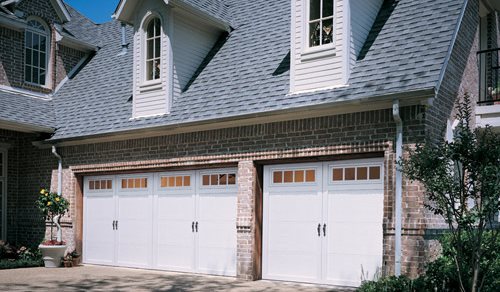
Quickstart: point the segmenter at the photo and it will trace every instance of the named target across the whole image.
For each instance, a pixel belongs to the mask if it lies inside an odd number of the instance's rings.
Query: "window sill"
[[[315,59],[328,57],[337,55],[336,54],[335,47],[332,43],[332,45],[328,45],[317,47],[304,49],[301,54],[301,60],[304,61],[313,60]]]
[[[43,85],[35,83],[24,81],[21,85],[21,87],[25,89],[30,90],[36,91],[44,93],[48,93],[52,92],[52,88],[51,88],[47,85]]]

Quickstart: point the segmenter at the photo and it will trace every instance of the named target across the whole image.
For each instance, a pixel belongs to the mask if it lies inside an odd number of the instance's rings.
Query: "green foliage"
[[[37,207],[41,210],[46,220],[51,220],[54,216],[59,215],[64,215],[68,210],[69,206],[69,202],[65,198],[60,195],[56,193],[48,192],[46,189],[42,189],[38,198],[36,202]]]
[[[356,290],[359,292],[415,292],[422,291],[422,283],[418,280],[412,280],[405,276],[398,276],[400,277],[393,276],[381,278],[377,281],[369,281],[363,282],[361,286]]]
[[[18,268],[35,267],[39,267],[44,265],[43,260],[31,260],[22,259],[18,260],[0,260],[0,269],[13,269]]]
[[[499,231],[498,227],[493,220],[500,207],[500,136],[489,127],[472,129],[471,124],[472,115],[470,106],[471,102],[469,96],[465,95],[463,101],[458,104],[456,135],[453,142],[429,143],[422,145],[417,145],[415,150],[410,150],[409,158],[403,161],[402,166],[403,171],[410,180],[416,180],[421,182],[425,188],[428,201],[426,207],[437,215],[441,215],[449,227],[450,231],[448,256],[452,257],[461,291],[478,291],[486,280],[495,257],[494,247]],[[486,230],[490,230],[490,234],[485,236]],[[446,261],[440,264],[446,265]]]
[[[17,247],[3,241],[0,241],[0,269],[7,269],[27,267],[35,267],[42,266],[43,264],[42,256],[40,252],[37,248],[31,249],[24,246]]]
[[[455,263],[456,252],[453,246],[453,237],[450,233],[443,236],[440,241],[443,251],[440,257],[427,265],[426,273],[421,277],[428,287],[437,287],[439,291],[460,291],[460,281]],[[479,291],[497,291],[495,287],[500,287],[500,242],[490,240],[494,234],[490,231],[486,231],[483,235],[485,242],[492,243],[492,246],[485,247],[492,252],[486,253],[481,259],[479,269],[480,274],[479,278],[483,279],[482,287]],[[467,235],[462,234],[465,248],[472,250],[474,242]],[[466,275],[465,279],[473,279],[472,272],[473,268],[466,266],[462,274]],[[469,258],[462,259],[466,263],[472,262],[471,254],[465,253],[464,256]]]
[[[421,291],[430,291],[451,292],[460,291],[460,281],[455,263],[455,252],[452,243],[452,234],[446,234],[439,239],[443,250],[442,255],[434,261],[426,265],[426,272],[417,279],[411,280],[404,276],[398,277],[393,276],[384,278],[377,281],[364,282],[358,291],[365,292],[373,292],[396,291],[406,292]],[[491,248],[495,251],[489,254],[490,258],[486,258],[481,261],[480,271],[488,271],[484,277],[484,282],[480,291],[490,292],[495,291],[499,291],[500,283],[500,241],[497,241]],[[470,248],[471,241],[464,237],[465,244]],[[484,236],[488,238],[492,236],[491,232],[486,232]],[[473,271],[470,268],[466,271]]]

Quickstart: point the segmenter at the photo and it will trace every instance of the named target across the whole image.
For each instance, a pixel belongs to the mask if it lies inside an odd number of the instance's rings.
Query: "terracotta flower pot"
[[[66,250],[66,245],[42,245],[42,243],[39,247],[43,257],[45,267],[48,268],[55,268],[60,267],[61,263],[61,258],[63,258]]]

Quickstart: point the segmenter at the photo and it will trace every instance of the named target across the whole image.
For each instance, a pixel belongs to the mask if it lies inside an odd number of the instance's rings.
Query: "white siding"
[[[135,21],[134,34],[134,84],[133,107],[133,118],[164,114],[168,113],[171,102],[171,56],[171,24],[170,9],[162,1],[146,0],[142,4],[137,10]],[[161,53],[161,76],[159,81],[146,83],[144,75],[145,69],[145,59],[144,26],[145,20],[151,12],[160,17],[162,26]]]
[[[172,42],[173,48],[173,85],[174,99],[177,98],[188,83],[202,62],[216,43],[221,33],[220,30],[201,22],[188,14],[176,11],[174,15],[173,34]]]
[[[292,55],[291,92],[297,92],[318,89],[340,85],[344,84],[345,64],[345,50],[343,45],[345,41],[344,32],[344,8],[343,4],[345,0],[335,0],[334,41],[335,47],[329,50],[330,54],[324,51],[315,53],[307,52],[308,46],[308,39],[306,30],[307,16],[307,0],[292,0],[292,9],[294,9],[292,16]]]
[[[381,7],[383,0],[350,0],[351,10],[351,64],[353,65],[357,58],[361,50],[372,27],[376,17]]]
[[[178,97],[181,91],[187,84],[201,63],[207,55],[219,37],[220,31],[179,8],[172,8],[166,5],[163,1],[145,0],[137,10],[135,19],[134,36],[134,61],[133,65],[134,75],[133,118],[157,115],[168,114],[174,97]],[[144,20],[152,13],[159,16],[162,22],[161,65],[161,80],[145,82],[144,72],[145,60],[144,30],[143,26]]]

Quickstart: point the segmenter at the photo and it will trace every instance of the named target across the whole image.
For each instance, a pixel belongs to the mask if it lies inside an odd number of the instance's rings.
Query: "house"
[[[454,128],[453,109],[455,101],[465,91],[473,95],[477,124],[488,123],[499,127],[497,9],[493,0],[284,0],[268,1],[204,0],[120,0],[111,22],[97,25],[61,0],[4,0],[0,2],[0,145],[1,237],[14,242],[40,242],[47,232],[33,204],[41,185],[50,185],[53,192],[59,188],[71,203],[70,213],[62,221],[64,240],[83,254],[84,263],[233,276],[248,280],[273,279],[352,286],[382,274],[405,274],[416,277],[433,254],[435,243],[429,236],[443,224],[424,208],[425,196],[420,184],[404,179],[395,164],[405,148],[421,142],[442,140]]]

